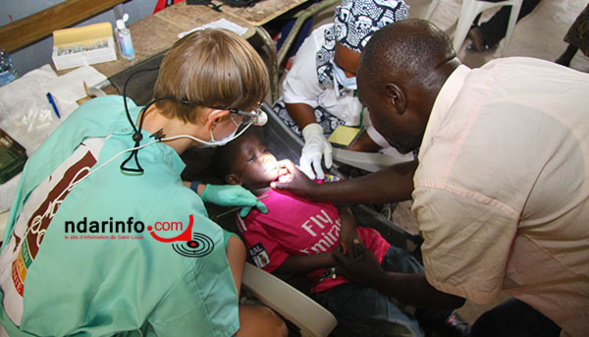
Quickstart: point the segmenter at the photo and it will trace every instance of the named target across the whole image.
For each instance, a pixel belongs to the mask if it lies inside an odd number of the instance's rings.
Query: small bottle
[[[15,80],[18,76],[16,69],[9,54],[5,52],[3,48],[0,47],[0,87],[5,85]]]
[[[123,19],[116,20],[116,25],[115,34],[119,47],[119,51],[121,56],[126,59],[131,60],[135,59],[135,54],[133,45],[130,30],[125,26],[125,22],[128,20],[128,14],[125,13],[123,16]]]

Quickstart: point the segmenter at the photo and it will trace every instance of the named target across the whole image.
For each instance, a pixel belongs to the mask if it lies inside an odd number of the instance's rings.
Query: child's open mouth
[[[291,180],[292,178],[293,177],[289,174],[287,169],[285,168],[281,168],[281,169],[277,167],[278,171],[279,170],[277,179],[275,180],[282,183],[283,182],[287,182]]]

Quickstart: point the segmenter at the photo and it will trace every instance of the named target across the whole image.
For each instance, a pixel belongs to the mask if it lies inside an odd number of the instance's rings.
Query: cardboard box
[[[54,43],[52,57],[54,63],[57,70],[65,69],[116,60],[117,58],[112,26],[109,22],[105,22],[88,26],[58,30],[53,32]]]

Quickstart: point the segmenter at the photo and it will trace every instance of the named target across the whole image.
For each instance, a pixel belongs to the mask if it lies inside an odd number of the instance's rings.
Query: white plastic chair
[[[280,279],[264,271],[249,263],[246,263],[243,276],[242,283],[244,290],[297,326],[300,330],[302,337],[326,337],[337,326],[337,319],[327,310],[301,292]]]
[[[509,0],[497,2],[490,2],[474,0],[463,0],[460,13],[458,20],[456,29],[453,40],[453,46],[456,51],[461,47],[475,18],[484,11],[491,8],[505,6],[512,6],[508,25],[501,55],[504,56],[506,50],[510,42],[522,4],[522,0]],[[433,0],[424,19],[429,20],[438,4],[440,0]]]

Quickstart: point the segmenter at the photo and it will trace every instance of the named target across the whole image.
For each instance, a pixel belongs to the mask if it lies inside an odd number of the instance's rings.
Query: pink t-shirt
[[[341,225],[338,209],[330,203],[314,202],[295,196],[287,192],[270,190],[264,194],[269,196],[262,200],[268,209],[268,214],[263,214],[254,208],[246,218],[242,219],[237,217],[239,227],[249,249],[248,253],[253,259],[257,266],[268,272],[274,272],[289,256],[302,256],[333,251],[339,245],[339,236]],[[358,235],[366,247],[374,253],[377,258],[381,263],[390,245],[376,230],[363,227],[357,227]],[[307,274],[313,281],[312,292],[319,292],[347,282],[343,277],[338,276],[333,280],[326,269],[320,269]]]

